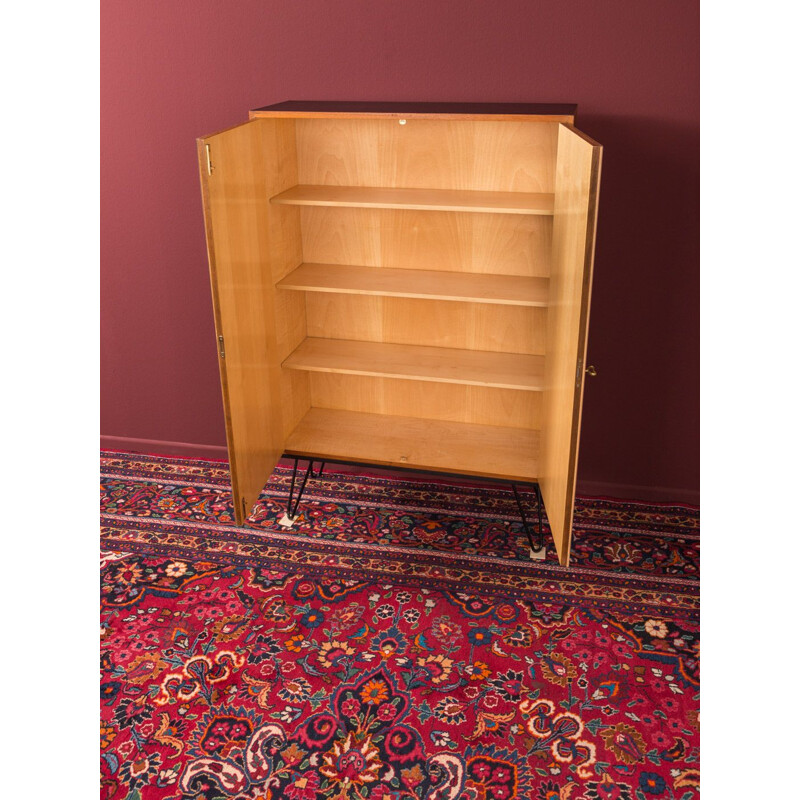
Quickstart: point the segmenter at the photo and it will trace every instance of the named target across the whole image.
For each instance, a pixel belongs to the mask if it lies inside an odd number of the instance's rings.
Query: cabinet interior
[[[282,421],[287,453],[533,481],[539,477],[539,444],[544,384],[558,128],[558,122],[470,121],[324,118],[256,120],[275,127],[281,146],[280,180],[268,198],[268,214],[287,240],[268,266],[274,288],[274,321],[281,371]]]

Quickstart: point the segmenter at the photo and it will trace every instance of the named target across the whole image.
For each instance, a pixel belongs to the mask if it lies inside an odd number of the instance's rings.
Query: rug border
[[[700,492],[691,490],[657,486],[653,487],[579,480],[576,495],[582,499],[595,500],[622,501],[636,505],[682,507],[696,511],[700,510]],[[228,464],[227,449],[221,446],[118,437],[101,436],[101,453],[115,453],[126,455],[208,462],[216,464]],[[497,483],[481,483],[480,479],[474,480],[441,477],[434,473],[419,475],[403,473],[403,480],[452,486],[474,486],[480,488],[493,488]],[[390,470],[364,467],[337,473],[344,475],[364,475],[380,477],[388,477],[393,474]],[[126,450],[122,443],[138,443],[143,447],[156,447],[160,445],[173,452],[160,452],[136,448]],[[205,456],[199,453],[213,453],[224,457]],[[286,466],[285,459],[280,459],[279,465]],[[623,494],[613,494],[615,488]],[[680,499],[665,499],[673,496]],[[645,495],[649,495],[654,499],[648,499]]]

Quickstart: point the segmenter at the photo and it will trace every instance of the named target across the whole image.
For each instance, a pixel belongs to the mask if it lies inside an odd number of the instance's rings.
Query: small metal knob
[[[597,375],[597,370],[594,365],[590,365],[586,367],[585,371],[589,376],[594,377]]]

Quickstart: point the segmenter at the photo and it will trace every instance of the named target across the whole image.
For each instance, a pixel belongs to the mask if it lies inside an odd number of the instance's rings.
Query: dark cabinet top
[[[573,122],[577,108],[576,104],[508,103],[455,103],[407,102],[338,101],[286,101],[250,111],[250,118],[264,116],[294,116],[303,117],[326,116],[395,116],[423,117],[427,116],[465,118],[475,117],[508,118],[545,118],[549,121]]]

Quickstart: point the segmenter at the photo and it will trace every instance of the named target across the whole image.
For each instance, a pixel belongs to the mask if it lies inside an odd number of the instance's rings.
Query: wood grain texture
[[[398,416],[404,416],[539,430],[541,426],[542,393],[538,392],[498,389],[459,384],[437,383],[397,379],[314,372],[308,374],[312,406]]]
[[[569,561],[574,503],[586,347],[591,289],[602,147],[566,123],[559,132],[556,192],[547,333],[547,355],[543,404],[542,455],[540,485],[553,537],[561,565],[567,566]]]
[[[197,141],[199,159],[216,330],[224,339],[225,357],[219,359],[236,521],[241,526],[256,500],[284,447],[283,393],[275,309],[274,274],[281,276],[301,262],[299,216],[271,207],[266,198],[297,182],[293,122],[285,120],[256,120]],[[206,144],[209,148],[213,172],[208,175]]]
[[[377,187],[481,192],[538,193],[552,194],[554,187],[557,132],[557,123],[523,122],[408,120],[403,126],[394,120],[296,120],[299,184],[347,187]]]
[[[419,345],[544,356],[547,309],[515,306],[388,297],[308,292],[306,296],[307,334],[312,337]]]
[[[600,168],[601,148],[570,125],[505,116],[452,110],[452,117],[421,108],[398,126],[399,109],[301,108],[290,104],[254,113],[254,121],[198,141],[217,332],[225,337],[226,358],[220,362],[237,524],[243,522],[281,452],[527,481],[539,480],[560,562],[569,562]],[[212,175],[206,173],[205,144],[211,145]]]
[[[543,387],[544,369],[544,357],[536,356],[421,346],[416,346],[331,339],[306,338],[283,363],[284,368],[315,372],[327,372],[448,383],[454,383],[529,391],[541,391]]]
[[[367,266],[430,270],[434,264],[437,271],[501,274],[540,277],[548,277],[552,237],[552,217],[526,215],[488,214],[381,209],[365,209],[305,206],[300,208],[304,258],[311,263],[357,264]]]
[[[284,439],[296,426],[311,404],[309,373],[293,370],[281,370],[281,388],[283,431]]]
[[[361,101],[285,101],[256,109],[250,110],[250,118],[278,116],[296,118],[384,118],[478,120],[513,120],[559,122],[573,122],[578,107],[574,104],[475,103],[389,102]]]
[[[305,300],[300,293],[276,289],[274,296],[274,317],[276,332],[278,357],[281,363],[295,350],[306,337],[307,330]],[[308,375],[301,372],[281,369],[281,386],[283,429],[284,435],[288,435],[294,428],[310,406],[310,395]]]
[[[305,339],[307,328],[304,297],[299,293],[280,289],[276,287],[273,300],[278,352],[278,356],[281,362]]]
[[[304,184],[295,186],[271,197],[271,203],[288,205],[404,209],[438,211],[466,211],[480,213],[500,213],[534,215],[553,215],[553,195],[548,193],[492,192],[465,190],[455,190],[311,185]]]
[[[286,453],[320,459],[330,458],[368,463],[530,481],[536,479],[538,471],[539,431],[404,417],[361,413],[312,407],[286,441]]]
[[[392,268],[380,268],[345,265],[303,263],[277,284],[279,288],[304,291],[416,298],[536,307],[546,307],[548,300],[548,283],[547,279],[516,276],[470,274],[429,270],[412,270]]]

